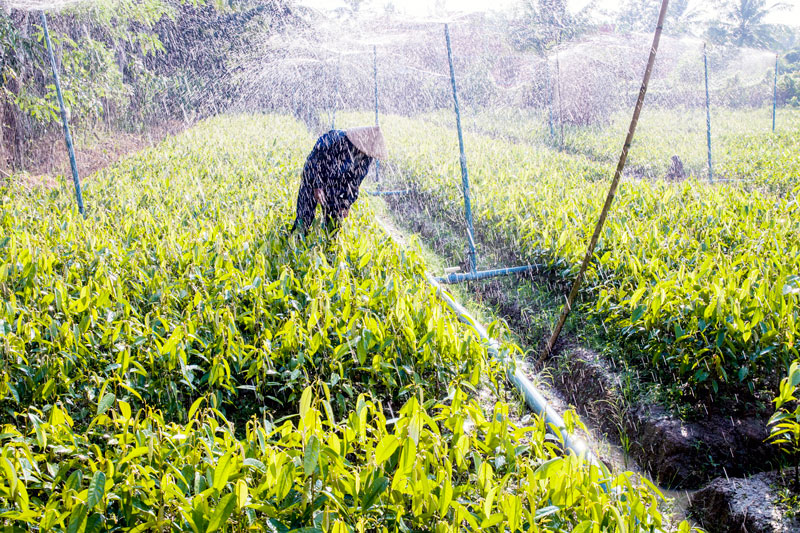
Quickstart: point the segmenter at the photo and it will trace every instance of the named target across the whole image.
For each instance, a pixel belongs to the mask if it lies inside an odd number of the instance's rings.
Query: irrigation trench
[[[462,305],[453,298],[430,273],[426,273],[426,280],[436,291],[437,295],[457,316],[459,320],[472,328],[488,346],[489,355],[505,366],[507,378],[523,396],[529,408],[544,418],[550,429],[560,433],[566,448],[578,456],[583,457],[607,475],[608,470],[592,451],[584,440],[574,435],[570,434],[562,417],[548,402],[542,394],[525,375],[523,363],[517,360],[511,361],[501,356],[500,345],[497,340],[490,337],[485,327]],[[389,238],[400,245],[394,237],[394,232],[388,228],[384,221],[377,217],[375,219]]]
[[[553,405],[528,377],[527,368],[523,362],[516,360],[512,361],[502,357],[499,341],[491,338],[483,324],[448,292],[430,273],[426,272],[426,280],[436,291],[437,296],[456,314],[459,320],[472,328],[487,345],[490,355],[505,366],[507,378],[524,398],[530,410],[545,418],[549,430],[553,433],[560,433],[566,449],[579,457],[583,457],[608,477],[611,473],[606,465],[588,442],[581,437],[569,432],[562,417]],[[590,421],[588,430],[591,440],[602,447],[606,463],[612,464],[615,468],[622,465],[628,470],[628,458],[625,452],[602,436],[592,434],[591,428],[598,428],[599,424]],[[690,497],[695,491],[665,489],[659,486],[659,490],[671,504],[670,509],[673,519],[679,520],[690,519],[687,515]],[[404,231],[376,214],[374,219],[388,237],[399,246],[405,247]],[[632,469],[640,476],[645,477],[658,486],[641,468],[636,467]],[[561,403],[562,399],[555,394],[556,403]],[[602,484],[602,489],[607,490],[607,484]]]
[[[448,294],[434,277],[426,272],[426,281],[436,289],[438,297],[446,303],[461,321],[471,326],[488,346],[490,355],[504,365],[508,379],[523,396],[527,405],[535,412],[544,418],[550,429],[561,435],[565,448],[599,468],[606,475],[609,471],[597,458],[584,441],[569,433],[562,418],[526,376],[519,361],[509,361],[500,354],[499,343],[490,337],[484,327],[459,303]],[[544,349],[539,356],[539,361],[550,355],[571,310],[589,264],[593,258],[595,248],[622,176],[649,85],[670,0],[662,0],[652,44],[642,83],[631,121],[610,189],[580,269],[555,328]],[[464,276],[464,280],[472,279],[477,271],[467,165],[462,131],[461,118],[449,31],[449,26],[445,23],[445,33],[460,152],[460,161],[469,247],[470,275]],[[488,275],[508,274],[514,271],[527,271],[534,267],[529,266],[484,273]],[[378,123],[377,74],[375,95],[376,123]],[[378,220],[386,234],[393,239],[392,233],[382,221]],[[375,68],[377,73],[377,59],[375,59]],[[608,488],[603,484],[603,490]]]

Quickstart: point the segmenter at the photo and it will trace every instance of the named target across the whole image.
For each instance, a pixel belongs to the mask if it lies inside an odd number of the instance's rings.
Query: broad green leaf
[[[202,403],[206,400],[205,396],[201,396],[194,401],[190,407],[187,417],[188,420],[193,420],[195,415],[199,408]]]
[[[108,411],[109,408],[111,408],[116,400],[116,396],[112,393],[106,393],[101,399],[98,403],[97,410],[97,415],[101,415]]]
[[[224,495],[214,509],[208,524],[207,531],[208,533],[212,533],[218,530],[226,523],[236,506],[235,494],[229,493]]]
[[[375,452],[375,458],[376,464],[381,465],[389,459],[394,453],[400,444],[400,440],[394,435],[390,434],[383,437],[376,447]]]
[[[316,435],[312,435],[307,442],[303,459],[303,468],[306,476],[313,474],[318,464],[320,452],[320,443]]]
[[[102,500],[105,493],[105,489],[106,477],[104,472],[100,471],[96,471],[94,474],[89,486],[87,505],[89,509],[94,509]]]

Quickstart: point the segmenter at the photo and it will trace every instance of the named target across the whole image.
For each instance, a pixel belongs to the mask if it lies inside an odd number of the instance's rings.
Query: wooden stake
[[[663,0],[644,77],[627,136],[619,160],[611,186],[607,195],[603,209],[594,231],[577,277],[574,282],[561,315],[550,338],[540,354],[536,364],[540,364],[551,354],[566,321],[571,311],[587,269],[594,255],[594,251],[611,206],[623,172],[644,102],[657,53],[665,18],[670,0]]]

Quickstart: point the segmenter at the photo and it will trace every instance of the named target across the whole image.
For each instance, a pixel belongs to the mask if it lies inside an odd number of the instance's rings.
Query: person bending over
[[[292,231],[299,229],[305,233],[314,221],[317,204],[321,206],[324,220],[335,229],[348,214],[351,207],[358,197],[359,188],[368,171],[373,160],[386,158],[386,145],[379,126],[357,128],[346,130],[332,130],[322,135],[315,144],[304,166],[297,201],[297,214]]]

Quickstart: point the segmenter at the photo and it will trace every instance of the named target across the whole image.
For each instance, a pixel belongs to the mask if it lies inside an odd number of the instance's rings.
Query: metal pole
[[[536,272],[545,271],[547,267],[543,265],[528,265],[523,266],[467,273],[453,273],[443,277],[437,278],[437,282],[445,284],[455,284],[470,281],[474,281],[503,276],[508,276],[516,274],[523,274],[531,272]]]
[[[378,88],[378,78],[377,55],[377,48],[374,44],[373,48],[374,62],[374,93],[375,115],[375,125],[379,127],[379,111]],[[376,181],[380,190],[380,160],[375,160],[376,168]]]
[[[707,129],[708,166],[708,171],[709,181],[713,184],[712,144],[711,143],[711,128],[710,103],[708,73],[708,64],[706,48],[706,44],[704,42],[703,52],[705,76],[705,103],[706,107]]]
[[[41,16],[42,25],[50,60],[62,121],[65,137],[74,183],[79,213],[85,217],[85,213],[78,171],[75,157],[73,144],[68,124],[66,111],[63,100],[58,72],[47,24],[46,15],[42,11]]]
[[[341,53],[338,59],[337,66],[337,70],[335,84],[335,99],[333,109],[331,129],[333,130],[335,129],[336,117],[337,110],[340,97],[340,89],[341,67]]]
[[[462,181],[467,229],[468,242],[470,249],[470,265],[473,272],[477,270],[476,250],[475,245],[469,186],[469,179],[464,145],[460,111],[455,77],[451,43],[449,29],[449,25],[445,23],[445,33],[452,87],[460,150],[460,161],[462,173]]]
[[[772,123],[772,130],[774,134],[776,127],[776,119],[777,97],[777,92],[778,72],[779,66],[778,61],[779,57],[777,53],[776,56],[775,68],[774,85],[773,106]]]
[[[558,95],[559,113],[560,135],[560,146],[563,150],[564,142],[564,123],[563,108],[561,87],[560,78],[560,66],[559,53],[556,54],[557,86]]]
[[[549,59],[546,62],[546,90],[548,102],[549,118],[549,128],[550,132],[551,142],[555,139],[555,133],[553,121],[553,92]]]
[[[551,353],[556,343],[574,303],[589,264],[594,256],[594,252],[616,192],[626,163],[628,153],[633,141],[640,114],[643,106],[659,45],[668,6],[670,0],[662,0],[662,4],[647,65],[642,84],[629,129],[619,160],[612,183],[578,274],[575,280],[562,313],[550,338],[540,354],[538,361],[540,363]]]

